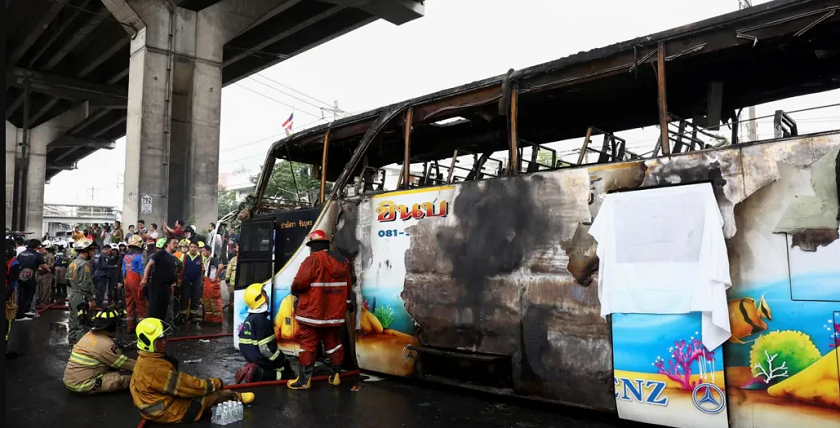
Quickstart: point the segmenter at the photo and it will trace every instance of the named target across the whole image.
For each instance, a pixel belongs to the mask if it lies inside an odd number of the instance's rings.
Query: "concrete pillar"
[[[46,169],[46,157],[48,145],[63,135],[71,128],[88,117],[90,113],[89,103],[83,103],[60,115],[34,128],[30,132],[29,158],[27,177],[26,199],[27,203],[26,231],[32,232],[32,237],[39,239],[43,236],[43,212]]]
[[[202,228],[217,218],[218,169],[223,46],[273,9],[290,0],[223,0],[197,12],[172,6],[172,2],[164,0],[102,0],[114,17],[121,22],[132,37],[127,118],[127,139],[123,223],[131,224],[141,217],[148,225],[152,222],[173,224],[175,220],[194,218],[196,224]]]
[[[224,39],[199,19],[199,13],[181,8],[152,7],[153,14],[142,14],[145,25],[132,42],[130,65],[125,186],[123,209],[123,221],[130,224],[141,218],[148,224],[153,222],[173,224],[176,219],[187,219],[194,215],[197,224],[205,224],[217,219],[217,193],[222,73],[221,53]]]
[[[7,120],[6,125],[6,194],[5,228],[12,228],[12,213],[14,193],[15,177],[15,171],[17,155],[17,145],[19,141],[19,129]]]

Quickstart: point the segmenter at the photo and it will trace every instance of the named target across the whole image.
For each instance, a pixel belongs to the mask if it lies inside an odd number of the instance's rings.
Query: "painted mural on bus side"
[[[446,219],[454,193],[454,185],[433,188],[387,193],[370,198],[367,203],[371,212],[369,230],[371,255],[367,266],[363,267],[359,278],[362,302],[359,315],[359,333],[356,339],[356,351],[359,367],[393,375],[408,376],[414,375],[417,353],[409,348],[419,344],[416,334],[418,326],[406,310],[402,296],[406,275],[405,255],[410,246],[412,228],[420,221],[442,222]]]

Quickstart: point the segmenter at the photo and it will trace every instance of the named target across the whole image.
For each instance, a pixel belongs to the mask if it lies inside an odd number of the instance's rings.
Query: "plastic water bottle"
[[[240,421],[244,419],[244,404],[240,402],[237,402],[237,421]]]

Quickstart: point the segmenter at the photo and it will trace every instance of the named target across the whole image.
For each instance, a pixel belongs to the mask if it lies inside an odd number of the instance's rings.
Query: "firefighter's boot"
[[[287,383],[288,388],[297,390],[300,389],[309,389],[311,386],[311,378],[314,371],[314,364],[310,365],[301,367],[299,376],[295,379]]]
[[[329,377],[328,381],[331,385],[338,386],[341,384],[340,374],[341,370],[341,366],[339,365],[333,365],[332,367],[331,365],[332,372]]]

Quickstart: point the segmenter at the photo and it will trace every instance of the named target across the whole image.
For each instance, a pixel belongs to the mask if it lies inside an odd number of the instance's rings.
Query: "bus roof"
[[[402,162],[405,112],[412,109],[411,162],[443,158],[457,148],[481,152],[507,150],[508,123],[506,105],[513,87],[519,96],[518,113],[519,135],[524,145],[539,144],[583,136],[590,126],[613,132],[658,124],[656,67],[656,52],[660,43],[666,51],[668,113],[676,117],[693,118],[695,123],[732,120],[740,108],[780,99],[839,88],[840,50],[835,41],[840,39],[840,15],[836,0],[778,0],[642,37],[572,55],[563,58],[408,100],[311,128],[274,143],[267,156],[320,165],[325,135],[329,129],[328,180],[337,178],[377,119],[388,115],[389,120],[376,127],[375,150],[367,150],[367,165],[380,166]],[[717,83],[715,95],[710,88]],[[716,104],[709,99],[719,97]]]

